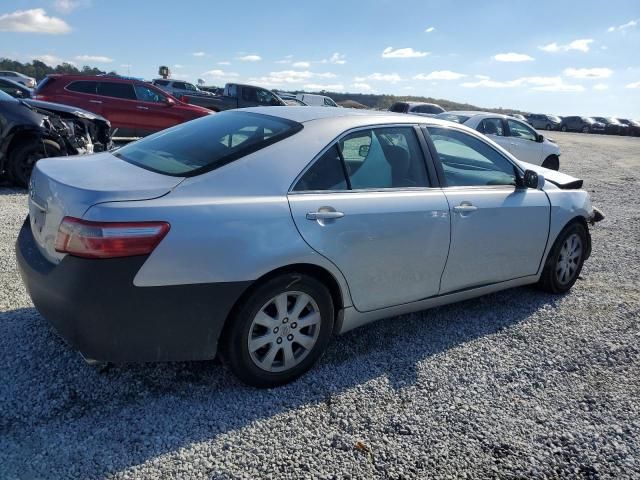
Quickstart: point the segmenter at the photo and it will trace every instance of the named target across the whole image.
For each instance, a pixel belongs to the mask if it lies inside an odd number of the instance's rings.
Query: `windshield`
[[[595,123],[594,119],[587,117],[582,117],[582,120],[587,123],[592,124],[590,123]]]
[[[462,124],[466,122],[470,117],[465,115],[450,113],[442,113],[435,116],[435,118],[437,118],[454,122]]]
[[[172,176],[194,176],[215,169],[237,159],[254,152],[294,134],[303,128],[301,124],[288,120],[268,115],[236,111],[213,114],[200,119],[184,123],[129,144],[115,151],[114,155],[123,160],[149,170]]]
[[[548,119],[554,122],[561,122],[561,119],[557,116],[550,115],[549,117],[548,115]]]
[[[17,101],[11,96],[5,92],[1,90],[0,91],[0,100],[4,101],[8,100]]]

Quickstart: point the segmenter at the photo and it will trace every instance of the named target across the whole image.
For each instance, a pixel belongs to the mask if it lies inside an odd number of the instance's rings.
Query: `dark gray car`
[[[558,130],[562,121],[559,116],[544,114],[530,114],[526,116],[526,118],[528,123],[535,128],[539,130]]]

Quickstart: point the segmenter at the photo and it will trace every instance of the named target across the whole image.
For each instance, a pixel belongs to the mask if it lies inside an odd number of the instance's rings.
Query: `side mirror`
[[[538,143],[542,143],[544,140],[544,136],[542,134],[538,134],[536,138],[536,140]]]
[[[523,182],[523,186],[527,188],[538,189],[542,189],[544,185],[545,181],[544,176],[535,172],[531,170],[526,170],[524,173]]]
[[[175,105],[175,100],[171,99],[173,98],[166,97],[165,103],[167,106],[171,106]]]
[[[367,156],[369,152],[370,148],[370,146],[368,145],[361,145],[359,148],[358,155],[363,158]]]

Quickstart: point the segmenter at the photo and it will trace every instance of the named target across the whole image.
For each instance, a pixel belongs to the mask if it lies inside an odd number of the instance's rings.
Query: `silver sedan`
[[[212,359],[218,352],[242,381],[267,388],[290,381],[307,371],[324,351],[331,337],[375,320],[461,300],[525,284],[536,284],[548,293],[566,293],[575,282],[592,248],[588,225],[602,219],[578,179],[516,160],[511,154],[481,134],[465,126],[431,118],[343,109],[272,107],[230,111],[182,124],[110,152],[91,156],[40,160],[33,172],[29,195],[29,215],[19,235],[16,252],[22,278],[38,311],[89,361],[122,362]]]

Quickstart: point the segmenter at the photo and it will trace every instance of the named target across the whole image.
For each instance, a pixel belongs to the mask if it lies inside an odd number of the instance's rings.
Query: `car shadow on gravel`
[[[384,320],[336,338],[321,361],[311,372],[292,384],[269,390],[258,390],[241,385],[220,362],[186,362],[117,366],[102,370],[85,364],[78,354],[65,344],[32,307],[0,313],[0,414],[0,452],[19,452],[20,458],[5,458],[5,465],[24,465],[15,472],[34,477],[46,476],[47,467],[69,464],[82,476],[107,475],[206,440],[220,442],[220,447],[225,449],[225,433],[300,407],[320,405],[330,409],[333,396],[348,389],[363,388],[368,381],[387,381],[391,395],[401,395],[404,388],[424,388],[427,395],[431,357],[476,339],[497,334],[528,318],[540,309],[553,309],[561,298],[547,295],[530,288],[518,288],[439,308]]]

